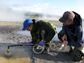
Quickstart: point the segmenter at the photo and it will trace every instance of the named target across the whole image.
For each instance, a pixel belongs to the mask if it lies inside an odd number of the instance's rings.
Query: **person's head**
[[[63,16],[58,20],[63,23],[65,26],[70,25],[72,24],[75,17],[75,14],[71,11],[68,11],[64,12]]]
[[[25,30],[32,31],[33,25],[33,21],[31,19],[27,19],[23,22],[23,26],[22,30]]]

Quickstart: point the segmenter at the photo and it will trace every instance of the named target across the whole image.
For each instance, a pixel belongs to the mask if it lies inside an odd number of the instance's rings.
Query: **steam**
[[[24,19],[24,14],[22,12],[14,11],[10,8],[8,8],[0,7],[0,21],[23,21]]]

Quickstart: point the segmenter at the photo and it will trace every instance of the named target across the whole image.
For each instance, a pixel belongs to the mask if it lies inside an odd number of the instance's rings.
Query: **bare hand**
[[[67,41],[67,35],[65,33],[62,38],[63,41]]]
[[[67,46],[68,42],[69,41],[65,41],[61,44],[64,44],[64,46]]]

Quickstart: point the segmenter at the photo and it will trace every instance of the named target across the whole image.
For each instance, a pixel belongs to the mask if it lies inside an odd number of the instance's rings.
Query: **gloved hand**
[[[40,46],[44,46],[45,45],[45,41],[43,41],[39,43]]]
[[[29,46],[33,43],[30,42],[27,42],[26,45]]]

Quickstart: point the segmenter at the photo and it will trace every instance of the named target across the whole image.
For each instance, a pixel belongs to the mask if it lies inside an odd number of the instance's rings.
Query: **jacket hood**
[[[82,25],[82,20],[81,16],[77,13],[73,11],[71,11],[75,14],[75,18],[74,19],[78,22],[78,26],[81,25]]]

